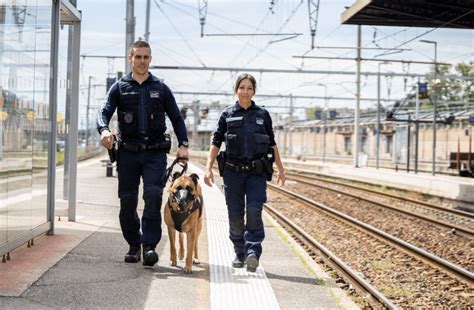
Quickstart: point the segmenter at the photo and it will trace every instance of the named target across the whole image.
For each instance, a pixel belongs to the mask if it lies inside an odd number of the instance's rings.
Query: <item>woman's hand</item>
[[[211,187],[214,182],[214,178],[212,170],[212,168],[206,168],[205,171],[204,180],[205,184]]]
[[[279,171],[277,181],[277,186],[281,181],[281,185],[279,186],[283,187],[285,183],[286,177],[284,171]]]

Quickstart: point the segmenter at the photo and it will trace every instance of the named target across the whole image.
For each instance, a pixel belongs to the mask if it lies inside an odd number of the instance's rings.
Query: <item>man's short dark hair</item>
[[[130,54],[132,54],[133,48],[149,48],[151,53],[151,48],[148,42],[140,40],[136,40],[131,46],[130,49]]]

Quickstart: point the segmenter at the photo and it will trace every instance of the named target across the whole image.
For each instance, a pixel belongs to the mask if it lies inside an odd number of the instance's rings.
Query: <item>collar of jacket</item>
[[[233,110],[234,112],[239,110],[243,110],[245,109],[240,106],[238,101],[236,101],[234,105],[232,110]],[[247,110],[258,109],[258,107],[252,99],[251,104]]]
[[[150,72],[148,72],[149,74],[148,78],[144,81],[147,82],[156,82],[160,81],[159,79]],[[130,82],[135,81],[132,77],[132,73],[130,72],[121,79],[126,82]]]

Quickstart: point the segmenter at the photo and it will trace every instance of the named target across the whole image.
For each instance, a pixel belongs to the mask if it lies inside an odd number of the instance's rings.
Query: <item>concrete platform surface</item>
[[[192,309],[304,309],[327,308],[347,309],[358,308],[313,261],[269,216],[265,215],[266,236],[261,264],[256,273],[249,273],[242,269],[235,269],[230,267],[233,256],[231,244],[227,236],[228,225],[223,195],[217,185],[211,188],[202,184],[205,201],[205,222],[200,241],[201,264],[194,266],[192,275],[184,274],[182,268],[185,262],[178,262],[178,268],[169,265],[169,247],[165,224],[163,223],[163,238],[157,248],[161,260],[152,268],[122,262],[128,247],[122,236],[118,220],[119,206],[116,177],[107,178],[98,158],[80,164],[78,171],[78,200],[76,222],[68,222],[66,217],[62,216],[60,221],[56,221],[56,234],[52,236],[42,236],[35,239],[35,246],[28,248],[24,246],[12,252],[10,261],[0,265],[0,309]],[[190,163],[190,170],[202,176],[202,171]],[[140,201],[139,210],[144,208]]]

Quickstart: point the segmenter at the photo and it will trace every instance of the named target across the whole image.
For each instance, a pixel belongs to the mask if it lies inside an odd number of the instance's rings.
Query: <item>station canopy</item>
[[[341,20],[342,24],[368,25],[389,26],[423,27],[434,28],[445,28],[474,29],[474,0],[468,0],[394,0],[390,1],[384,0],[358,0],[353,5],[348,8],[342,13]]]

